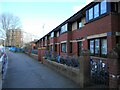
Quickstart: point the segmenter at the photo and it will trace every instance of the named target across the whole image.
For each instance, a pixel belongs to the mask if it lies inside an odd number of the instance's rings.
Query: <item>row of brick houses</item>
[[[47,49],[53,51],[53,52],[58,54],[61,56],[69,55],[73,55],[80,56],[80,53],[82,49],[89,49],[91,54],[91,56],[102,58],[104,58],[103,59],[107,57],[107,53],[112,49],[114,48],[117,43],[120,43],[120,1],[118,2],[107,2],[104,0],[100,2],[92,2],[90,3],[72,16],[55,28],[51,31],[36,42],[38,47],[47,47]]]
[[[72,16],[55,28],[47,34],[41,38],[36,42],[38,49],[38,61],[40,57],[40,59],[44,52],[42,50],[45,49],[52,52],[52,56],[56,54],[63,58],[67,56],[78,56],[76,57],[82,56],[81,53],[82,50],[88,50],[90,51],[91,71],[91,76],[92,76],[92,72],[96,72],[93,75],[96,74],[96,76],[93,81],[93,78],[92,80],[95,84],[100,82],[100,84],[102,80],[102,84],[108,85],[109,83],[109,87],[120,87],[120,64],[119,55],[118,53],[118,58],[115,53],[111,54],[117,59],[111,59],[109,58],[110,54],[109,53],[118,44],[120,44],[120,1],[116,2],[107,2],[107,0],[102,0],[99,2],[92,2],[90,3]],[[102,72],[103,70],[104,72],[104,73]],[[95,83],[94,81],[95,79]]]

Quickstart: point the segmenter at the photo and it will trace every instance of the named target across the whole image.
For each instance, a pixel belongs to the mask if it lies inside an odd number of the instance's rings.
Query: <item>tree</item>
[[[16,16],[12,15],[14,14],[6,13],[2,13],[0,16],[0,20],[1,28],[6,31],[12,29],[16,29],[21,28],[21,24],[20,19]]]
[[[6,41],[8,44],[9,40],[9,33],[7,33],[8,30],[14,30],[21,29],[21,24],[20,19],[16,16],[12,15],[14,14],[6,13],[2,13],[0,16],[0,28],[6,31],[6,38],[7,37]]]

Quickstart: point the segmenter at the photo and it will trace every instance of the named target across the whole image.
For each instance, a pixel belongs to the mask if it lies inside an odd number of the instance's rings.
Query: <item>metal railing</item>
[[[107,63],[103,62],[103,60],[102,59],[94,60],[94,58],[91,58],[90,62],[91,64],[91,79],[92,83],[97,84],[101,84],[108,85],[109,79],[108,65]]]
[[[77,67],[79,67],[79,57],[71,56],[66,55],[65,57],[61,56],[58,54],[54,53],[51,51],[45,51],[45,56],[44,57],[49,60],[54,61],[59,63],[64,64],[68,66]]]

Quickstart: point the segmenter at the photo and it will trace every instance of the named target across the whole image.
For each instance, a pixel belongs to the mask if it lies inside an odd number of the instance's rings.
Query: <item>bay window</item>
[[[89,22],[89,21],[99,17],[100,16],[106,13],[107,11],[107,4],[106,0],[104,0],[99,3],[91,7],[87,10],[86,11],[86,21]],[[108,3],[108,5],[109,5],[109,4]]]

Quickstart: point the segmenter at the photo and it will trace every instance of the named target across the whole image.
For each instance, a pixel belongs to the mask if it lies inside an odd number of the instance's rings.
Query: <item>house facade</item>
[[[92,83],[99,84],[104,84],[110,87],[118,87],[120,84],[119,79],[120,75],[119,70],[119,63],[117,63],[117,62],[119,58],[116,57],[116,60],[114,59],[110,59],[109,56],[108,56],[111,51],[117,44],[120,44],[120,1],[118,2],[108,2],[105,0],[101,0],[101,2],[92,2],[90,3],[72,16],[55,28],[47,34],[38,40],[36,43],[39,50],[38,51],[45,49],[53,53],[50,53],[51,56],[58,55],[62,58],[66,58],[64,59],[67,60],[67,56],[73,57],[73,59],[75,55],[75,58],[81,56],[81,51],[84,50],[89,50],[90,52],[90,65],[91,63],[90,70],[92,79]],[[44,53],[37,53],[39,54],[38,56],[46,55],[45,51]],[[115,54],[114,57],[115,58]]]
[[[96,58],[101,58],[106,59],[107,57],[107,53],[114,48],[117,43],[120,43],[120,2],[107,2],[104,0],[100,2],[92,2],[83,8],[75,14],[62,23],[50,32],[44,36],[36,42],[38,47],[47,47],[47,50],[51,50],[52,52],[64,57],[64,56],[68,55],[73,56],[71,55],[80,56],[80,54],[81,50],[85,49],[89,49],[92,56]]]

